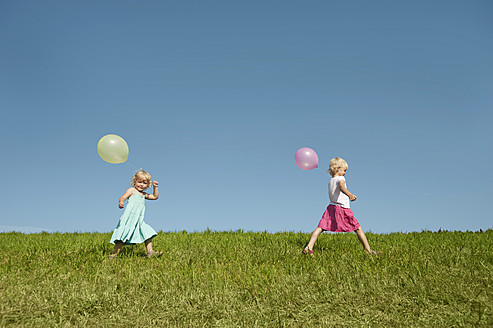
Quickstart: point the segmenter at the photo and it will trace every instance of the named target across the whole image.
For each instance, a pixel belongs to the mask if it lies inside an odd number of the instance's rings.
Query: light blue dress
[[[131,245],[141,243],[150,238],[157,236],[157,232],[150,226],[143,221],[145,210],[145,196],[141,195],[136,191],[133,195],[129,197],[126,207],[112,235],[111,240],[113,244],[117,241],[121,241],[126,245]]]

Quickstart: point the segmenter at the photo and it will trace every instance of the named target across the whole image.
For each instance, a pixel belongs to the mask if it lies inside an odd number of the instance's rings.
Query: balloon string
[[[320,167],[318,167],[316,168],[320,170],[320,172],[325,173]]]

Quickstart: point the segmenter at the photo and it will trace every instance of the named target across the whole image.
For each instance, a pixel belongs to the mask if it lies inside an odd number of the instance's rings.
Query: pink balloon
[[[295,155],[295,161],[298,166],[299,167],[304,170],[310,170],[316,168],[318,168],[318,162],[319,162],[317,153],[312,149],[305,147],[298,150]]]

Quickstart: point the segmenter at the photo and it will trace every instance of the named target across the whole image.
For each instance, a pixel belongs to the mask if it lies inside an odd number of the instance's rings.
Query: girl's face
[[[140,192],[141,192],[148,188],[148,182],[146,180],[142,179],[137,179],[137,181],[135,183],[135,188]]]
[[[335,176],[345,176],[347,169],[348,168],[339,168],[336,173]]]

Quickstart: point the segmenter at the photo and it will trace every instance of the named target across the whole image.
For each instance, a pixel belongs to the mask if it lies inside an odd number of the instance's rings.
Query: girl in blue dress
[[[111,259],[115,258],[120,252],[124,245],[131,245],[144,242],[147,250],[148,257],[158,256],[162,255],[162,252],[157,252],[152,249],[152,239],[158,234],[155,230],[143,221],[145,210],[145,199],[152,200],[157,200],[159,196],[158,185],[158,181],[151,181],[151,175],[147,172],[141,169],[135,174],[131,180],[131,187],[119,198],[119,208],[124,208],[124,203],[128,198],[127,206],[114,231],[111,238],[111,243],[115,244],[113,252],[109,257]],[[150,194],[144,192],[152,184],[154,193]]]

